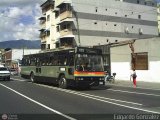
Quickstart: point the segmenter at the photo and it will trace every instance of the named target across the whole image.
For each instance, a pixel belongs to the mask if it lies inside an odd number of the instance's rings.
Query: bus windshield
[[[93,54],[95,55],[91,54],[77,54],[76,57],[76,62],[75,60],[76,66],[75,70],[76,69],[78,71],[103,71],[103,64],[102,57],[101,55],[97,55]]]

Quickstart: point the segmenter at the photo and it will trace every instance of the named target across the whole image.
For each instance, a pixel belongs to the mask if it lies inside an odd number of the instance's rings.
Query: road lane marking
[[[19,95],[29,100],[30,101],[31,101],[41,106],[42,107],[47,109],[57,114],[66,118],[70,120],[76,120],[76,119],[62,113],[47,106],[37,101],[32,99],[32,98],[26,96],[15,90],[0,83],[0,85],[6,88]]]
[[[132,102],[121,100],[120,100],[109,98],[99,96],[88,94],[80,92],[78,92],[76,93],[87,95],[98,98],[103,99],[107,99],[108,100],[120,102],[127,103],[131,104],[138,105],[142,106],[143,104]],[[45,85],[44,85],[36,84],[38,85],[50,88],[53,88]],[[17,81],[26,81],[24,80],[14,79]],[[74,91],[67,90],[68,91],[72,92]],[[65,91],[66,91],[66,90],[65,90]]]
[[[109,89],[107,90],[112,91],[127,93],[136,94],[151,96],[160,97],[160,95],[154,94],[145,93],[137,92],[133,92],[121,90]]]
[[[98,96],[94,95],[81,92],[79,92],[71,90],[61,89],[62,88],[51,87],[46,85],[36,84],[37,85],[49,88],[58,90],[62,91],[67,92],[78,95],[82,95],[89,96],[102,99],[106,99],[107,100],[120,102],[132,104],[142,106],[143,104],[132,102],[121,100],[114,99],[105,97]]]
[[[124,107],[137,110],[151,113],[160,114],[159,110],[158,112],[156,111],[149,110],[140,108],[133,107],[125,105],[112,102],[99,99],[100,98],[93,98],[89,93],[89,96],[85,95],[84,94],[86,93],[81,93],[81,95],[73,91],[59,88],[55,87],[52,87],[45,85],[33,83],[36,85],[37,85],[49,88],[57,90],[64,92],[66,92],[79,95],[84,97],[96,100],[108,103],[113,104],[115,105]]]
[[[85,93],[82,93],[69,90],[59,88],[47,86],[46,85],[34,84],[37,85],[49,88],[60,91],[73,94],[81,96],[95,100],[107,103],[119,106],[132,109],[142,111],[156,114],[160,114],[160,112],[150,110],[134,107],[133,107],[126,105],[121,104],[109,101],[104,100],[97,98],[95,98],[90,95],[85,95]]]

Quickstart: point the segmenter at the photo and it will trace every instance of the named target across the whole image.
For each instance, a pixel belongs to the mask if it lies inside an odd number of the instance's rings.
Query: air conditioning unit
[[[143,33],[143,29],[141,28],[139,28],[139,34],[142,35]]]
[[[128,35],[129,31],[129,28],[127,28],[129,27],[125,28],[125,33],[127,33]]]

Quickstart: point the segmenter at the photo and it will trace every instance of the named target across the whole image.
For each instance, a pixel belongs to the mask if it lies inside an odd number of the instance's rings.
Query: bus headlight
[[[80,80],[85,80],[82,78],[80,78]]]
[[[84,78],[76,78],[76,80],[84,80]]]
[[[98,79],[101,80],[99,81],[104,80],[104,77]]]

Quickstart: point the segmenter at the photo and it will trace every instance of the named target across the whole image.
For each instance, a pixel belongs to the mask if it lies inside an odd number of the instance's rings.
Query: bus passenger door
[[[41,64],[39,58],[37,58],[36,70],[36,74],[38,77],[41,73]]]
[[[37,75],[41,74],[41,66],[36,66],[36,73]]]

